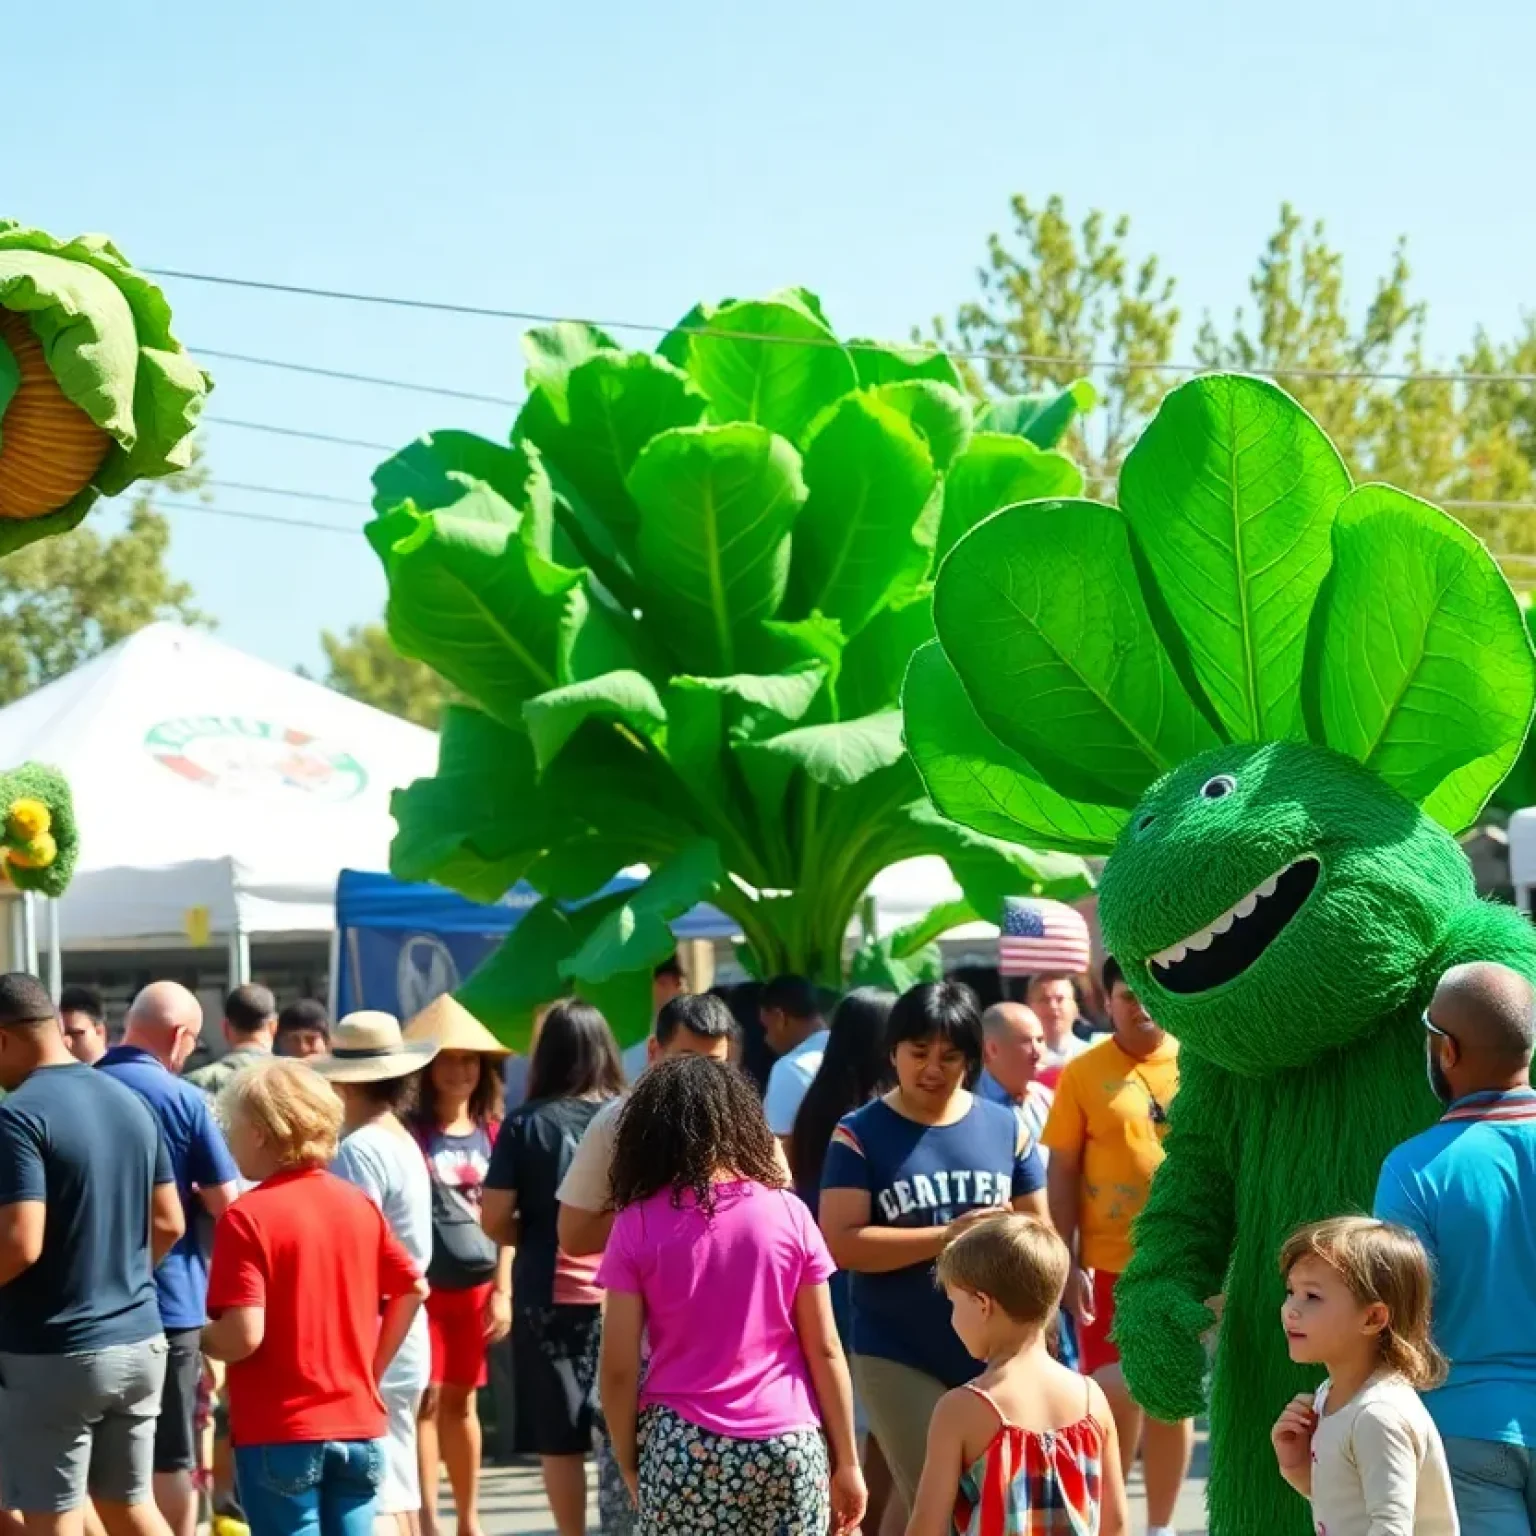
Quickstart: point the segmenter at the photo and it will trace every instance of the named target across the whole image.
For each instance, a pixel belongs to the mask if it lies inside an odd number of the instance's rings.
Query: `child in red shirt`
[[[378,1210],[361,1191],[325,1171],[336,1152],[341,1104],[321,1078],[297,1060],[278,1060],[242,1072],[224,1094],[230,1146],[244,1177],[261,1182],[222,1216],[215,1231],[203,1347],[206,1354],[229,1363],[228,1393],[239,1495],[253,1536],[290,1536],[318,1529],[322,1536],[371,1536],[386,1417],[377,1382],[402,1343],[426,1292],[426,1283]]]

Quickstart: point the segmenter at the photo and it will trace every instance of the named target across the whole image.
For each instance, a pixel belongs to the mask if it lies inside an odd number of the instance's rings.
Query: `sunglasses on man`
[[[1426,1007],[1422,1015],[1422,1022],[1426,1031],[1438,1038],[1455,1042],[1455,1037],[1435,1024],[1430,1016],[1429,1011]]]

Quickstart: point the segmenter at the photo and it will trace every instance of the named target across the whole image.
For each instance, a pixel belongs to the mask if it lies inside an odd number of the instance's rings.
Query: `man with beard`
[[[1376,1216],[1412,1229],[1428,1249],[1436,1270],[1433,1335],[1452,1365],[1446,1383],[1424,1397],[1445,1444],[1462,1529],[1497,1536],[1536,1530],[1536,1253],[1536,1097],[1529,1080],[1536,1029],[1536,992],[1525,978],[1499,963],[1459,965],[1445,973],[1424,1016],[1429,1082],[1447,1110],[1439,1124],[1395,1149],[1385,1160],[1375,1200]]]

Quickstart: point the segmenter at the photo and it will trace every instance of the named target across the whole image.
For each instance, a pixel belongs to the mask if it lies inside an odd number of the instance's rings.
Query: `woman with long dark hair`
[[[739,1070],[703,1057],[659,1061],[641,1077],[620,1118],[612,1182],[616,1216],[598,1277],[607,1294],[602,1353],[602,1401],[616,1460],[638,1503],[639,1528],[651,1536],[677,1536],[697,1530],[704,1515],[719,1536],[783,1532],[811,1536],[856,1530],[866,1504],[854,1440],[850,1383],[826,1288],[833,1262],[804,1204],[786,1188],[774,1140],[753,1085]],[[643,1385],[640,1378],[642,1332],[649,1342],[649,1366]]]
[[[551,1510],[559,1536],[580,1536],[586,1529],[585,1456],[592,1446],[602,1297],[595,1283],[598,1258],[574,1259],[558,1248],[558,1189],[583,1134],[603,1104],[622,1092],[623,1078],[617,1045],[603,1014],[588,1002],[559,1002],[545,1015],[529,1068],[528,1101],[504,1122],[497,1138],[483,1192],[481,1219],[485,1232],[501,1245],[514,1246],[512,1348],[517,1422],[532,1427]]]
[[[947,1301],[934,1282],[935,1260],[950,1240],[1001,1206],[1047,1218],[1041,1160],[1012,1111],[970,1093],[982,1066],[983,1033],[976,995],[956,982],[917,985],[902,996],[888,1015],[886,1048],[897,1078],[893,1088],[842,1118],[834,1133],[822,1173],[820,1223],[834,1259],[852,1274],[853,1377],[904,1504],[911,1508],[926,1450],[928,1424],[939,1397],[972,1379],[981,1368],[952,1329]]]

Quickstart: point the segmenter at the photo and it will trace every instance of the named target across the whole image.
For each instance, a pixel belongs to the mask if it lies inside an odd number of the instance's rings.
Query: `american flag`
[[[1057,901],[1033,898],[1005,897],[998,956],[998,971],[1001,976],[1025,976],[1048,972],[1079,974],[1090,968],[1091,949],[1087,923],[1075,909]]]

